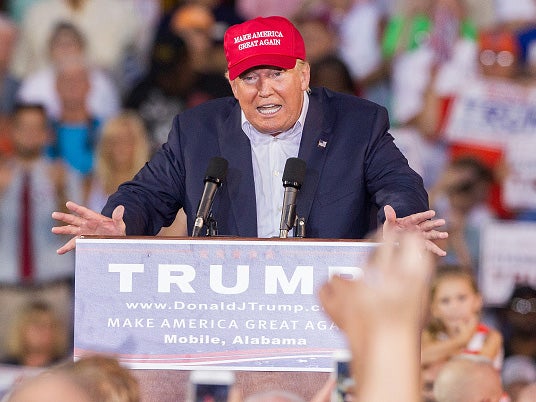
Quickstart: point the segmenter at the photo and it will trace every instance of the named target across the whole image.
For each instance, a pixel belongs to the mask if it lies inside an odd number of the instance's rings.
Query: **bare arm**
[[[382,244],[373,255],[362,280],[348,280],[338,277],[334,277],[320,289],[319,298],[326,312],[346,335],[353,355],[352,367],[354,376],[358,385],[358,401],[375,402],[393,401],[414,402],[419,400],[420,390],[420,361],[419,348],[422,318],[428,294],[428,286],[433,264],[430,254],[426,252],[423,237],[415,233],[400,232],[393,235],[391,239],[397,241]]]
[[[446,339],[442,340],[434,339],[426,330],[422,337],[421,356],[421,365],[425,366],[446,360],[457,354],[461,353],[475,332],[477,323],[475,320],[459,328],[457,334]]]
[[[493,360],[500,354],[503,346],[503,338],[500,332],[495,330],[491,330],[488,335],[480,352],[483,355]]]

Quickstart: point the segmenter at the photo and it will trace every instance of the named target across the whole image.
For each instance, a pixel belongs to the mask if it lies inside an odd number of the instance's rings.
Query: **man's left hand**
[[[447,253],[436,244],[434,240],[446,239],[449,236],[447,232],[436,230],[438,228],[445,225],[445,219],[431,219],[436,215],[434,210],[417,213],[401,218],[397,218],[395,210],[389,205],[385,205],[384,210],[386,219],[383,225],[383,238],[388,241],[393,233],[400,231],[415,231],[423,234],[425,241],[425,248],[431,252],[439,256],[445,256]]]

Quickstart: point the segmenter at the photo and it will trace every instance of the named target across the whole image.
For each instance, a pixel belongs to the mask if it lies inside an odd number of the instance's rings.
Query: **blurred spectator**
[[[536,364],[529,356],[515,355],[505,358],[501,375],[504,389],[511,399],[512,401],[516,401],[519,393],[523,388],[531,383],[536,382]]]
[[[298,395],[288,391],[276,390],[269,390],[271,391],[261,392],[255,393],[245,398],[243,402],[306,402],[302,397]]]
[[[85,63],[85,41],[81,33],[75,26],[68,22],[61,22],[55,26],[50,38],[50,61],[49,65],[31,74],[23,80],[17,95],[23,102],[35,102],[44,104],[49,115],[57,120],[61,112],[61,107],[56,85],[56,71],[61,65],[69,62],[75,58]],[[109,118],[118,112],[120,105],[120,98],[118,89],[114,81],[100,69],[88,66],[89,74],[90,88],[87,99],[87,106],[92,114],[102,119]]]
[[[26,13],[27,9],[32,5],[43,0],[8,0],[4,2],[7,3],[6,7],[9,14],[12,19],[18,24],[22,23],[23,18]]]
[[[11,145],[8,136],[8,117],[12,111],[14,102],[15,95],[18,85],[16,79],[10,74],[9,69],[12,54],[16,39],[17,31],[16,25],[4,15],[0,13],[0,157],[5,153],[11,152]]]
[[[476,158],[469,157],[460,157],[450,162],[443,174],[429,192],[430,198],[430,205],[434,208],[438,215],[444,217],[447,222],[449,236],[446,240],[446,248],[449,252],[445,258],[445,264],[457,264],[472,269],[478,276],[480,245],[480,235],[483,226],[494,220],[495,216],[488,203],[491,185],[493,181],[493,174],[490,169]]]
[[[528,357],[536,364],[536,323],[536,289],[530,285],[518,284],[513,291],[507,302],[499,313],[501,324],[501,331],[504,335],[505,341],[505,356],[524,356]]]
[[[9,66],[11,59],[14,44],[16,43],[17,33],[16,25],[4,15],[0,13],[0,116],[4,116],[10,113],[13,107],[13,101],[16,88],[16,82],[9,72]]]
[[[175,35],[181,37],[189,49],[189,53],[193,69],[199,73],[212,73],[223,74],[227,66],[224,53],[221,44],[222,37],[219,38],[220,43],[217,42],[216,21],[211,8],[202,1],[186,1],[181,3],[167,14],[163,16],[160,22],[156,36],[157,38],[167,35]]]
[[[437,374],[447,362],[456,356],[468,354],[484,356],[497,370],[501,369],[503,357],[502,335],[496,330],[485,325],[481,321],[483,302],[475,280],[470,272],[459,267],[439,267],[430,287],[430,315],[428,323],[423,332],[422,339],[421,366],[423,370],[423,390],[426,397],[431,390]]]
[[[330,56],[336,56],[338,43],[338,36],[329,24],[321,18],[304,17],[297,20],[295,24],[297,29],[301,32],[304,41],[307,58],[310,64],[313,64],[320,60]]]
[[[104,124],[99,141],[96,148],[94,172],[87,178],[86,195],[86,204],[89,208],[99,211],[103,208],[109,195],[116,191],[120,184],[132,179],[148,160],[152,153],[151,144],[142,119],[134,111],[126,111],[109,120]],[[160,231],[159,236],[187,236],[186,223],[186,216],[182,210],[178,213],[176,221],[169,227],[164,228]]]
[[[426,46],[432,50],[435,63],[440,63],[449,59],[454,46],[460,37],[475,38],[476,28],[472,21],[467,18],[467,14],[462,0],[427,0],[411,1],[405,2],[390,19],[387,24],[382,44],[383,55],[389,60],[399,54]]]
[[[266,17],[274,15],[279,15],[291,19],[299,12],[304,2],[303,0],[265,0],[261,1],[255,0],[235,0],[235,7],[238,13],[245,19],[250,19],[258,17]]]
[[[418,173],[422,178],[427,191],[435,181],[438,175],[436,172],[438,165],[443,165],[444,154],[436,147],[429,146],[429,142],[416,127],[408,126],[394,127],[390,128],[389,132],[393,137],[397,146],[408,160],[410,167]]]
[[[105,204],[109,195],[116,191],[120,184],[133,178],[134,176],[149,159],[151,154],[151,145],[141,118],[135,112],[124,112],[107,121],[103,126],[99,140],[96,145],[95,158],[95,169],[89,177],[89,185],[86,197],[86,204],[92,209],[100,211]]]
[[[100,401],[92,399],[86,387],[80,384],[78,380],[68,373],[53,371],[51,372],[47,371],[35,377],[26,380],[16,386],[11,393],[6,396],[5,402],[71,402],[75,401],[80,402],[100,402]]]
[[[49,62],[46,66],[31,74],[23,80],[17,95],[22,102],[41,103],[45,106],[50,117],[57,119],[61,113],[61,107],[56,85],[56,69],[73,59],[86,60],[86,43],[84,37],[75,25],[69,22],[60,22],[54,27],[49,40]],[[87,98],[87,107],[91,114],[101,119],[109,118],[118,112],[120,105],[120,96],[115,82],[99,68],[93,67],[88,62],[90,89]]]
[[[87,106],[87,101],[90,88],[90,71],[87,65],[80,59],[65,60],[56,70],[55,82],[60,104],[60,114],[57,120],[53,120],[53,137],[50,145],[47,150],[48,155],[54,158],[59,158],[83,175],[87,175],[92,171],[95,148],[99,138],[101,121],[91,113]]]
[[[244,18],[237,12],[234,0],[194,0],[210,8],[215,19],[215,26],[213,30],[213,39],[219,44],[223,45],[224,34],[228,27],[244,22]]]
[[[475,401],[498,402],[502,401],[503,393],[500,376],[498,372],[488,361],[470,356],[464,356],[452,360],[443,367],[438,376],[434,386],[434,392],[435,402],[471,402]]]
[[[327,2],[329,8],[327,16],[338,37],[338,54],[348,67],[352,77],[360,89],[363,97],[384,105],[388,102],[383,84],[384,73],[383,69],[380,38],[383,28],[384,15],[375,0],[331,0]]]
[[[480,235],[483,227],[497,217],[489,205],[491,185],[494,181],[493,172],[482,162],[477,158],[470,156],[461,156],[449,162],[443,174],[429,192],[430,198],[430,203],[440,216],[444,216],[447,222],[449,236],[446,240],[446,246],[450,253],[445,259],[446,264],[458,264],[471,269],[478,276],[480,248]]]
[[[75,362],[71,361],[48,368],[34,377],[30,377],[15,385],[11,391],[2,401],[9,402],[131,402],[140,402],[140,386],[130,370],[122,366],[114,357],[102,355],[82,356]]]
[[[166,141],[174,116],[187,108],[194,106],[209,99],[225,96],[231,96],[232,92],[228,83],[224,76],[219,74],[207,74],[196,72],[193,68],[189,50],[184,40],[180,37],[169,32],[157,37],[151,55],[151,67],[149,71],[127,96],[124,102],[124,108],[136,110],[143,119],[150,137],[154,145],[158,146]]]
[[[72,362],[60,367],[59,370],[69,374],[79,382],[85,386],[93,400],[101,402],[140,402],[140,388],[138,382],[129,369],[122,366],[114,357],[102,355],[82,356],[77,362]]]
[[[392,109],[393,121],[397,124],[406,124],[418,115],[424,107],[424,101],[426,93],[434,79],[436,70],[453,59],[458,63],[465,60],[465,57],[455,57],[460,51],[457,47],[465,48],[467,42],[474,42],[476,34],[476,28],[472,21],[468,18],[461,0],[440,0],[436,1],[428,0],[408,1],[391,17],[386,27],[382,42],[382,50],[385,63],[390,67],[392,82]]]
[[[68,332],[52,306],[45,302],[41,301],[35,301],[25,304],[16,314],[9,332],[7,340],[7,358],[2,361],[3,364],[8,364],[35,367],[45,367],[53,365],[68,356],[68,344],[67,340]]]
[[[448,253],[444,264],[457,264],[474,271],[476,275],[478,271],[480,234],[482,227],[493,220],[495,216],[488,203],[491,186],[494,180],[492,171],[478,159],[470,156],[456,158],[449,163],[442,175],[433,187],[429,190],[430,204],[435,211],[446,220],[449,237],[445,240]]]
[[[150,51],[157,27],[163,12],[163,1],[159,0],[130,0],[135,13],[139,16],[140,24],[139,32],[136,39],[138,51],[130,52],[125,61],[124,74],[128,75],[128,79],[126,79],[124,84],[128,86],[122,88],[128,90],[130,85],[142,75],[148,69],[150,58]]]
[[[16,309],[27,300],[37,295],[55,306],[63,321],[69,325],[72,320],[72,295],[71,282],[74,277],[74,258],[58,256],[56,252],[62,242],[58,237],[50,232],[51,222],[51,212],[58,208],[65,208],[65,202],[72,197],[81,198],[81,178],[61,162],[52,162],[43,156],[45,147],[49,140],[49,134],[46,113],[42,105],[29,105],[17,104],[13,113],[11,135],[14,148],[13,155],[0,160],[0,254],[2,258],[0,273],[0,322],[8,323]],[[0,339],[4,339],[6,335],[5,328],[0,333]]]
[[[20,79],[25,78],[31,73],[47,65],[48,57],[48,42],[51,33],[58,22],[63,21],[73,22],[87,40],[87,48],[88,60],[91,64],[103,69],[119,80],[124,61],[128,52],[138,52],[138,40],[141,27],[138,14],[132,8],[132,3],[124,1],[94,0],[42,0],[32,5],[27,11],[21,25],[21,34],[16,49],[12,66],[12,70],[16,77]]]
[[[14,155],[0,162],[0,255],[2,255],[2,266],[0,270],[0,283],[6,284],[41,283],[48,281],[74,277],[74,258],[58,256],[55,251],[64,240],[49,232],[52,225],[51,212],[59,208],[64,209],[65,201],[72,198],[81,199],[81,178],[60,162],[52,162],[43,156],[44,149],[49,139],[49,134],[46,113],[41,105],[22,105],[17,105],[13,114],[12,139],[14,146]]]
[[[346,94],[356,95],[357,93],[354,82],[347,66],[340,58],[334,55],[330,55],[320,59],[311,64],[311,73],[310,86],[322,86],[337,92],[348,93]]]
[[[388,98],[385,70],[382,62],[381,39],[385,23],[387,8],[383,1],[375,0],[329,0],[324,2],[318,1],[312,1],[304,2],[294,16],[297,27],[303,35],[309,63],[313,63],[321,58],[332,54],[340,57],[347,66],[354,81],[354,86],[360,90],[359,95],[386,106]]]

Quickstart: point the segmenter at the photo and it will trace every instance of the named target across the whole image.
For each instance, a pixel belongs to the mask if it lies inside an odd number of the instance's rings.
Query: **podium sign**
[[[318,288],[334,273],[357,277],[375,244],[355,241],[316,241],[300,239],[265,239],[243,240],[227,238],[209,238],[205,239],[137,238],[83,238],[77,240],[76,257],[74,358],[90,353],[101,352],[116,355],[121,362],[132,368],[189,370],[203,368],[257,371],[332,371],[332,351],[346,347],[345,337],[322,310],[317,297]]]

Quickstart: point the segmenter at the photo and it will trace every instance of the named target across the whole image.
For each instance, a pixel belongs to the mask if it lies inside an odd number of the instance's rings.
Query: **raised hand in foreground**
[[[400,231],[391,234],[390,241],[380,244],[371,257],[362,278],[355,280],[349,280],[336,276],[322,286],[319,291],[319,298],[326,312],[347,337],[349,347],[353,356],[352,367],[357,386],[357,401],[378,402],[393,400],[404,402],[417,402],[420,396],[420,334],[429,288],[429,284],[433,266],[431,255],[425,248],[425,239],[416,231]]]

